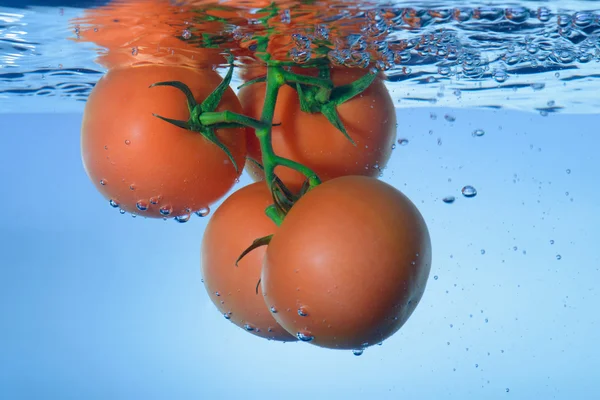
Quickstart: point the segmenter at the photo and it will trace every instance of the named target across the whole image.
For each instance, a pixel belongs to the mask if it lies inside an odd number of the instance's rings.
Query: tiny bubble
[[[438,280],[438,276],[436,274],[434,277],[434,280]]]
[[[561,260],[562,258],[563,257],[559,254],[557,254],[556,257],[557,260]]]
[[[362,349],[356,349],[352,351],[355,356],[359,356],[363,354],[364,350]]]

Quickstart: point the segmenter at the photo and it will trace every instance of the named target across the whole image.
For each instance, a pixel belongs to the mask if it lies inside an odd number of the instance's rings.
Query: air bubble
[[[174,220],[179,223],[185,223],[189,221],[191,217],[191,213],[187,213],[189,214],[186,214],[178,216],[175,217]]]
[[[228,320],[231,318],[230,313],[231,312],[227,312],[223,314],[224,318]]]
[[[559,254],[557,254],[556,257],[557,260],[561,260],[562,258],[563,257]]]
[[[308,316],[308,313],[305,307],[300,307],[297,311],[299,316],[304,317]]]
[[[438,280],[439,278],[436,274],[434,277],[434,280]]]
[[[447,114],[443,117],[449,122],[455,122],[456,118],[456,117],[452,115]]]
[[[148,208],[148,203],[144,200],[139,200],[136,204],[136,208],[140,211],[146,211]]]
[[[186,40],[190,39],[192,36],[192,34],[190,30],[186,29],[185,28],[182,32],[182,38]]]
[[[155,205],[157,205],[158,204],[160,200],[160,196],[156,196],[158,197],[151,197],[150,200],[150,204]]]
[[[172,211],[172,207],[169,205],[168,205],[161,207],[159,210],[160,214],[164,216],[168,216],[170,215]]]
[[[133,47],[131,51],[131,53],[133,56],[137,56],[138,54],[138,49],[137,47]]]
[[[120,207],[119,206],[119,205],[115,200],[111,199],[110,201],[109,199],[109,205],[114,208]]]
[[[485,135],[485,131],[481,129],[477,129],[472,132],[472,136],[476,137],[480,137]]]
[[[249,324],[245,324],[244,327],[245,330],[248,331],[255,331],[256,329],[256,328]]]
[[[209,207],[207,206],[208,207],[204,207],[194,213],[199,217],[206,217],[210,212],[211,211]]]
[[[456,197],[452,196],[447,196],[443,198],[442,201],[447,204],[453,204],[456,199]]]
[[[277,310],[275,306],[271,306],[270,309],[271,313],[277,313]]]
[[[471,198],[476,196],[477,195],[477,191],[473,186],[467,185],[462,188],[461,193],[462,193],[464,197]]]
[[[409,142],[409,140],[404,138],[398,140],[398,144],[402,146],[406,146]]]
[[[132,144],[131,143],[131,141],[129,140],[125,140],[125,144],[128,145]]]
[[[314,338],[310,332],[306,331],[300,331],[302,332],[297,332],[296,335],[299,340],[305,342],[309,342],[315,339]]]
[[[364,350],[362,349],[354,349],[356,350],[352,350],[352,352],[355,356],[359,356],[363,354],[364,352]]]
[[[101,179],[100,181],[100,185],[105,186],[107,183],[108,182],[104,179]]]

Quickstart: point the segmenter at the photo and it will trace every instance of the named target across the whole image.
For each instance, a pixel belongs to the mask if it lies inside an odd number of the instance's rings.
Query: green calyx
[[[258,129],[264,125],[260,122],[246,116],[229,111],[215,112],[221,100],[224,93],[228,88],[233,75],[233,57],[229,55],[228,60],[230,67],[225,77],[210,95],[201,103],[197,103],[190,88],[182,82],[178,81],[170,81],[158,82],[151,85],[150,88],[160,86],[169,86],[178,89],[184,93],[186,97],[188,110],[190,115],[187,121],[173,119],[158,115],[153,113],[153,116],[183,129],[199,133],[206,139],[220,148],[227,156],[233,165],[237,173],[239,173],[239,167],[236,163],[230,151],[219,139],[216,135],[215,130],[221,128],[236,128],[246,126],[250,126]]]
[[[298,93],[301,111],[308,113],[320,113],[324,115],[332,125],[334,125],[352,144],[356,146],[354,140],[350,137],[337,112],[337,107],[366,90],[376,78],[376,74],[369,72],[350,84],[334,87],[330,89],[324,86],[300,82],[296,82],[295,85],[291,85]],[[329,77],[329,69],[322,68],[320,72],[320,78],[311,78],[315,79],[331,81]]]

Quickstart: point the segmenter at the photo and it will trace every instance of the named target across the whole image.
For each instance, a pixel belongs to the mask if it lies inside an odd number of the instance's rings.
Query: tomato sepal
[[[269,244],[273,236],[273,234],[267,236],[259,238],[253,241],[253,243],[241,253],[241,255],[237,258],[235,262],[235,266],[238,267],[238,263],[248,254],[252,251],[260,247],[265,246]]]

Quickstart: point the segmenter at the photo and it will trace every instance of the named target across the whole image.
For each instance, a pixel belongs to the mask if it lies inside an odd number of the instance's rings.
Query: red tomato
[[[198,133],[179,128],[156,117],[152,113],[173,119],[188,120],[189,114],[185,95],[178,89],[164,86],[149,88],[151,84],[161,81],[182,81],[190,87],[197,102],[201,102],[214,90],[222,79],[213,71],[170,66],[147,65],[111,70],[99,80],[89,97],[85,107],[81,133],[81,147],[83,162],[88,175],[102,195],[119,205],[123,210],[149,217],[173,217],[185,215],[209,206],[227,193],[239,176],[246,156],[246,142],[243,129],[217,129],[216,134],[219,139],[231,152],[238,167],[237,173],[225,152]],[[216,111],[229,110],[241,112],[240,104],[233,91],[227,89]]]
[[[267,306],[279,310],[273,316],[282,327],[300,339],[322,347],[341,349],[361,349],[383,341],[399,330],[415,309],[424,292],[431,265],[431,247],[429,233],[423,218],[413,203],[395,188],[377,179],[360,176],[347,176],[328,181],[310,191],[296,203],[278,229],[267,250],[262,273],[262,289]]]
[[[223,29],[222,23],[214,22],[206,22],[196,25],[194,19],[195,13],[190,5],[176,5],[169,0],[120,0],[101,7],[86,10],[83,16],[70,22],[78,27],[78,42],[92,42],[105,48],[96,61],[107,68],[114,68],[145,63],[176,65],[187,65],[197,67],[211,67],[215,64],[221,64],[226,61],[221,54],[222,49],[199,48],[199,39],[192,37],[192,32],[199,36],[204,32],[215,32]]]
[[[296,161],[310,168],[324,181],[346,175],[378,176],[389,160],[396,134],[396,116],[393,102],[387,89],[379,77],[374,82],[361,94],[338,106],[338,114],[350,137],[356,142],[356,147],[321,114],[309,114],[301,111],[297,91],[287,86],[283,86],[278,95],[273,122],[272,141],[276,155]],[[259,119],[263,107],[266,83],[258,83],[240,89],[239,97],[246,114]],[[367,72],[363,70],[344,68],[332,69],[332,80],[336,86],[350,83]],[[277,168],[276,173],[286,185],[298,187],[304,180],[304,176],[297,172],[286,168]],[[260,146],[253,130],[248,129],[248,156],[258,161],[262,160]],[[253,164],[247,161],[246,169],[254,180],[263,179],[263,173]]]
[[[259,247],[249,253],[235,266],[236,259],[257,239],[274,233],[277,227],[265,214],[266,207],[272,204],[273,200],[265,183],[254,183],[235,192],[225,200],[212,216],[206,228],[203,238],[201,254],[202,260],[202,273],[205,286],[213,303],[223,315],[236,325],[260,337],[282,341],[293,341],[297,339],[285,331],[275,320],[267,307],[261,294],[256,294],[256,287],[260,277],[266,247]]]

